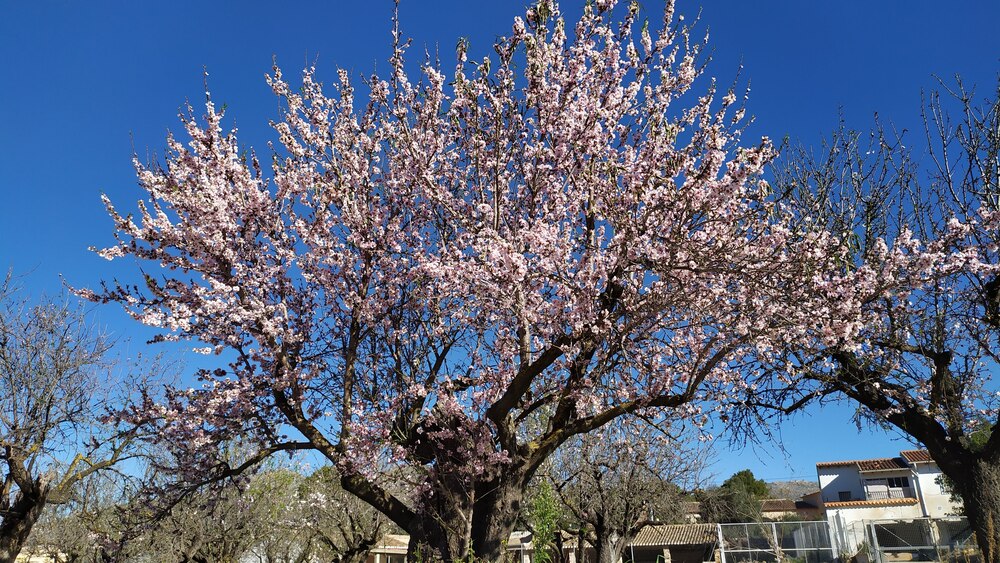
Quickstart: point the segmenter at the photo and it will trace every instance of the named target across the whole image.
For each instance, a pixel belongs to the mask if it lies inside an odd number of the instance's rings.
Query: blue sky
[[[387,64],[391,1],[288,3],[281,6],[262,2],[5,2],[0,20],[0,53],[5,64],[0,90],[0,268],[29,274],[24,283],[33,292],[60,290],[60,275],[73,285],[86,286],[129,270],[127,263],[106,263],[86,249],[111,243],[112,228],[98,197],[102,191],[124,205],[139,198],[130,161],[133,149],[141,155],[162,153],[166,129],[178,130],[177,112],[187,99],[200,104],[206,68],[214,100],[229,105],[228,116],[241,130],[241,139],[262,149],[271,136],[266,121],[277,116],[277,103],[262,79],[275,57],[288,74],[316,62],[320,79],[332,81],[336,67],[346,68],[355,79]],[[776,0],[702,2],[678,0],[678,8],[689,20],[701,12],[700,30],[709,30],[714,59],[707,72],[728,85],[742,62],[742,77],[753,83],[749,109],[757,117],[746,142],[761,135],[813,144],[835,127],[841,110],[849,126],[868,127],[873,113],[919,134],[920,91],[936,87],[935,75],[948,79],[958,73],[985,95],[995,86],[1000,64],[1000,2],[901,0],[828,2]],[[733,449],[720,445],[714,471],[721,479],[744,467],[765,478],[815,478],[815,461],[887,455],[909,446],[878,431],[857,431],[847,407],[830,407],[799,417],[779,430],[788,456],[773,447]],[[495,36],[508,33],[513,16],[523,11],[526,1],[402,1],[403,29],[419,50],[439,48],[447,62],[459,36],[470,38],[474,55],[486,55]],[[139,351],[147,334],[110,307],[94,312],[112,330],[135,340],[131,347]],[[641,6],[650,19],[658,20],[662,3],[644,0]],[[563,1],[564,12],[578,13],[582,1]]]

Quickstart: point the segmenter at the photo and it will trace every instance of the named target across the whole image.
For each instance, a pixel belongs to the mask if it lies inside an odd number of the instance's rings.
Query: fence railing
[[[909,498],[916,498],[912,488],[907,487],[905,488],[895,488],[870,490],[866,490],[866,496],[867,500],[883,500]]]
[[[921,518],[912,520],[872,521],[867,522],[868,540],[873,551],[872,560],[881,563],[892,563],[897,561],[934,562],[978,563],[981,559],[973,538],[972,531],[966,519],[962,518],[929,519]]]
[[[830,540],[828,524],[825,520],[814,522],[773,522],[726,524],[719,524],[719,544],[722,563],[772,562],[777,563],[833,563],[837,558]]]

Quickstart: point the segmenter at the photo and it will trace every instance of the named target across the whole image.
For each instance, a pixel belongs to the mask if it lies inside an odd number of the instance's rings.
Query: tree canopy
[[[107,201],[120,243],[99,252],[108,259],[128,256],[164,267],[141,286],[112,284],[89,297],[121,303],[138,321],[165,329],[164,337],[201,341],[207,354],[227,351],[228,365],[202,373],[203,386],[148,407],[167,438],[187,454],[192,471],[214,465],[216,444],[238,434],[255,436],[263,453],[312,447],[343,471],[344,487],[366,500],[443,558],[497,557],[532,473],[566,439],[642,409],[670,409],[669,417],[703,419],[713,403],[747,387],[747,355],[766,352],[797,319],[799,309],[771,298],[822,244],[823,233],[793,233],[773,193],[758,177],[775,152],[766,138],[748,148],[738,146],[743,114],[736,91],[718,93],[713,83],[692,97],[702,50],[668,4],[659,27],[637,22],[637,3],[591,2],[571,28],[552,1],[531,7],[495,45],[496,58],[472,62],[462,41],[452,75],[430,60],[413,82],[404,63],[406,43],[398,29],[390,76],[369,78],[367,99],[359,100],[345,70],[329,95],[309,68],[295,88],[276,67],[268,81],[283,106],[283,118],[273,124],[281,145],[264,165],[222,126],[223,112],[208,100],[202,122],[191,113],[183,119],[189,143],[171,136],[165,163],[135,163],[144,197],[133,216]],[[405,466],[419,477],[408,498],[386,489],[386,476]]]

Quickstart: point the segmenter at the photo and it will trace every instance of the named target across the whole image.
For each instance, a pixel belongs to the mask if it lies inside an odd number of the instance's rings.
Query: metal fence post
[[[871,535],[871,543],[870,548],[873,552],[875,560],[879,563],[883,563],[882,551],[878,541],[877,532],[875,526],[877,525],[873,522],[869,522],[870,531]]]
[[[776,523],[772,522],[770,526],[771,528],[773,542],[772,544],[776,560],[777,563],[781,563],[783,559],[783,555],[780,543],[777,532]]]
[[[721,563],[726,563],[726,552],[723,533],[721,524],[717,524],[717,530],[719,541],[719,552],[721,556]]]

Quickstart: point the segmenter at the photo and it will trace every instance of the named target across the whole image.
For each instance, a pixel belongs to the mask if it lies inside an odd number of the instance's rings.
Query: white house
[[[830,526],[831,539],[839,552],[854,552],[865,539],[865,522],[883,520],[910,520],[918,518],[941,518],[958,514],[961,509],[939,483],[941,472],[926,450],[909,450],[900,452],[900,457],[827,462],[816,463],[822,503]]]

